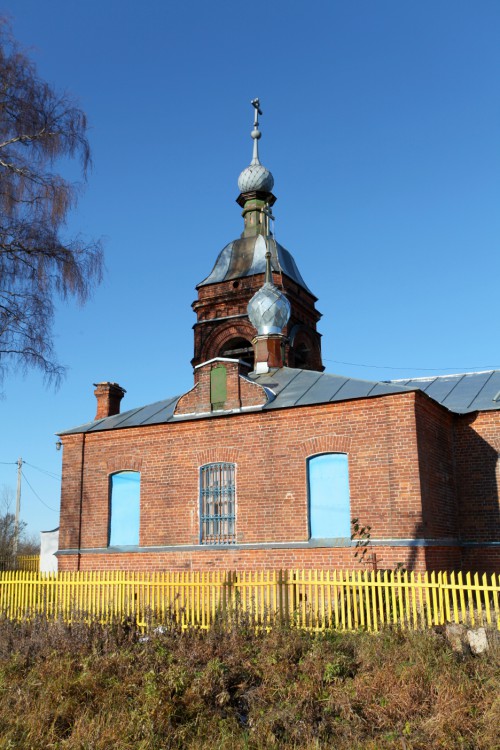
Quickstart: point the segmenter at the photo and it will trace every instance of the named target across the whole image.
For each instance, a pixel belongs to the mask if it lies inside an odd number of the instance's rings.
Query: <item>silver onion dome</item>
[[[241,193],[245,193],[255,191],[271,192],[274,185],[274,179],[272,173],[265,167],[258,162],[254,164],[252,161],[251,165],[242,171],[238,179],[238,187]]]
[[[251,102],[254,109],[254,126],[251,135],[253,142],[253,157],[249,166],[242,171],[238,179],[238,186],[241,193],[257,191],[267,192],[271,192],[274,185],[274,179],[272,173],[264,166],[260,163],[258,149],[258,142],[261,137],[261,133],[259,129],[258,114],[262,115],[259,99],[255,99]]]
[[[261,288],[255,293],[248,303],[247,310],[248,316],[250,321],[257,331],[258,336],[270,334],[280,334],[283,328],[289,320],[291,312],[291,307],[289,302],[285,295],[275,286],[272,280],[271,259],[271,253],[269,248],[266,254],[266,269],[265,282]]]
[[[255,190],[260,190],[269,194],[272,190],[274,185],[274,178],[269,170],[261,164],[252,164],[243,171],[238,178],[238,187],[241,193],[249,193]]]
[[[248,303],[247,310],[250,321],[257,331],[257,335],[276,334],[280,334],[283,328],[289,320],[291,312],[291,307],[289,302],[285,295],[272,283],[266,282],[254,295]]]

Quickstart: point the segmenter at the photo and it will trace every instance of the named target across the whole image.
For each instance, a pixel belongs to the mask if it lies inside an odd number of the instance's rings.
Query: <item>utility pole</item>
[[[16,504],[13,548],[14,562],[17,558],[18,543],[19,527],[20,510],[21,504],[21,485],[22,467],[23,461],[20,456],[17,462],[18,469],[17,472],[17,483]]]

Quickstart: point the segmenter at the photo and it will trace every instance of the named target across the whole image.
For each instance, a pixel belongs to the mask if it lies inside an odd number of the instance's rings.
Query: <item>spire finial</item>
[[[251,136],[254,142],[253,147],[253,157],[249,166],[242,171],[238,179],[238,186],[242,195],[252,192],[262,192],[271,193],[274,183],[274,179],[271,173],[259,160],[258,141],[261,137],[258,117],[263,114],[260,105],[260,100],[256,98],[250,102],[254,109],[254,122]],[[273,203],[275,199],[273,195]]]
[[[253,150],[253,156],[252,160],[251,165],[256,165],[260,164],[258,150],[258,141],[261,137],[261,133],[259,129],[258,115],[263,115],[262,111],[260,107],[260,102],[259,98],[256,98],[251,101],[251,103],[254,108],[254,127],[251,133],[251,136],[254,141]]]

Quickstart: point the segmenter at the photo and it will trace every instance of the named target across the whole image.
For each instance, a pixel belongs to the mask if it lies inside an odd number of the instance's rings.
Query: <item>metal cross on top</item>
[[[262,115],[262,111],[260,108],[260,102],[259,98],[256,98],[251,101],[251,103],[254,108],[254,126],[252,131],[251,136],[254,142],[253,149],[253,156],[252,160],[251,165],[260,165],[259,157],[258,152],[258,141],[261,137],[261,133],[258,128],[259,124],[258,119],[258,115]]]
[[[257,126],[258,124],[258,115],[262,115],[263,113],[260,107],[260,102],[259,98],[256,98],[251,101],[251,103],[255,110],[254,117],[254,125]]]

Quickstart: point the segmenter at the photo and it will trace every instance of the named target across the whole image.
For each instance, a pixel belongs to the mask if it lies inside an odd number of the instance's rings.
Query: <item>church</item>
[[[198,283],[195,303],[193,379],[183,394],[122,412],[123,387],[110,381],[94,384],[97,408],[94,420],[59,433],[64,447],[58,560],[59,570],[245,570],[289,568],[351,569],[361,566],[378,569],[499,571],[500,567],[500,370],[375,383],[324,372],[316,297],[304,281],[291,253],[275,241],[273,229],[274,177],[259,158],[259,101],[254,99],[253,152],[251,163],[239,176],[237,202],[242,210],[243,234],[223,247],[210,274]]]

